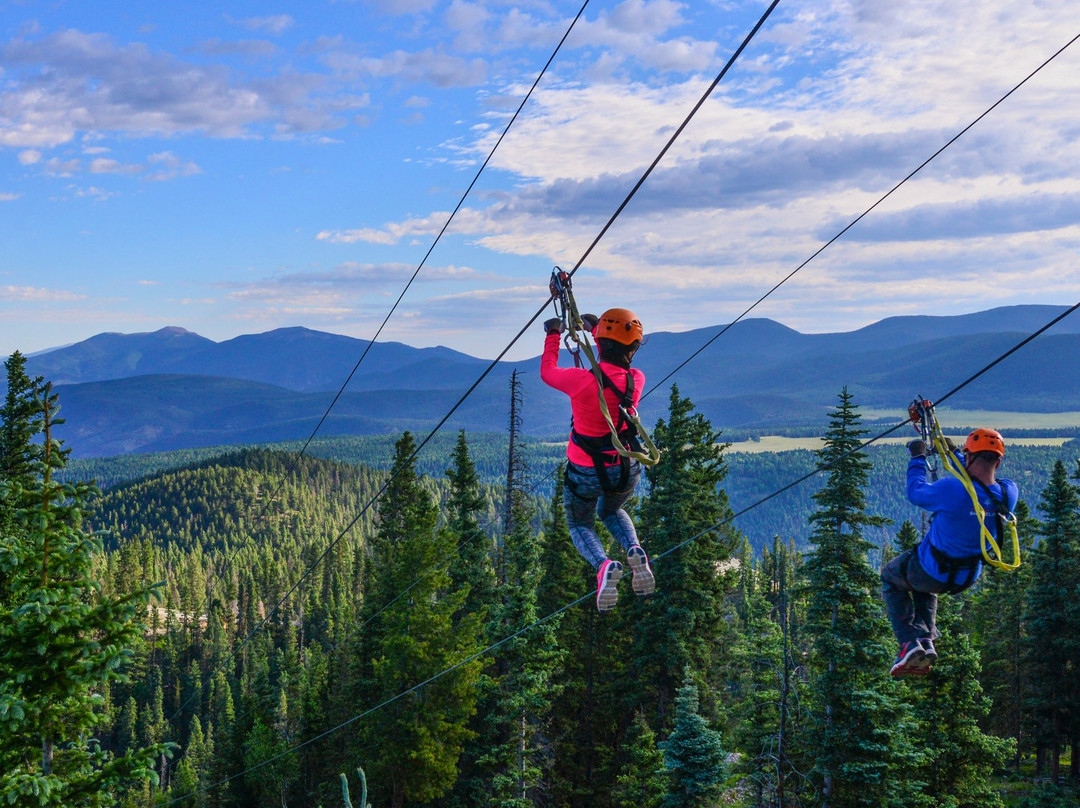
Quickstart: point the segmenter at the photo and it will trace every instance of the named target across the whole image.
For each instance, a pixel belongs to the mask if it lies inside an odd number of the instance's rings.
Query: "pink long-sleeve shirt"
[[[540,378],[550,386],[570,396],[573,416],[574,429],[583,436],[600,437],[611,433],[601,412],[597,392],[597,380],[590,370],[579,368],[559,368],[558,363],[560,344],[560,334],[554,333],[547,335],[541,360]],[[620,390],[625,390],[627,374],[633,374],[634,382],[632,405],[637,407],[645,381],[644,373],[637,369],[627,370],[607,362],[600,362],[599,366]],[[569,439],[567,449],[567,456],[570,461],[579,465],[592,466],[592,460],[582,448]],[[613,420],[617,420],[618,415],[619,397],[609,388],[603,392]]]

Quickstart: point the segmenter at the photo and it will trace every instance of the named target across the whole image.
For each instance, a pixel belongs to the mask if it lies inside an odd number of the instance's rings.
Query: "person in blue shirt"
[[[911,456],[907,473],[907,496],[910,502],[932,512],[929,530],[917,546],[902,553],[885,565],[881,573],[883,598],[900,649],[890,672],[895,675],[924,674],[938,657],[933,641],[940,635],[936,626],[937,594],[956,594],[973,585],[982,571],[982,542],[981,527],[969,492],[960,480],[950,476],[932,482],[927,480],[927,446],[923,440],[914,440],[907,445]],[[1011,480],[997,479],[996,474],[1004,457],[1004,443],[1000,433],[989,429],[976,429],[966,439],[960,457],[986,513],[986,525],[992,535],[1000,542],[998,514],[1011,514],[1018,498],[1018,488]]]

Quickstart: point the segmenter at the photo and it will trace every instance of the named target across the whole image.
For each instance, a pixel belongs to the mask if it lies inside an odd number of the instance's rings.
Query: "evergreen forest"
[[[652,434],[664,457],[644,474],[630,511],[657,574],[657,593],[637,599],[624,579],[615,610],[601,615],[594,604],[595,575],[571,544],[564,514],[562,474],[532,468],[510,418],[501,463],[462,431],[445,439],[441,468],[418,468],[416,435],[396,436],[390,462],[381,468],[279,449],[241,448],[139,476],[124,474],[103,490],[69,468],[58,395],[15,354],[5,362],[8,389],[0,413],[0,806],[345,806],[470,808],[913,807],[1052,808],[1080,803],[1080,463],[1069,445],[1054,456],[1017,452],[1022,500],[1015,509],[1024,562],[1015,573],[988,570],[974,588],[939,600],[939,660],[924,677],[890,677],[896,646],[881,600],[879,566],[921,539],[917,512],[901,520],[893,499],[905,462],[902,452],[879,464],[853,395],[839,390],[819,451],[747,469],[745,457],[728,456],[723,437],[676,386]],[[805,474],[810,485],[777,495],[783,516],[758,523],[736,520],[729,489],[739,476],[739,502],[752,503]]]

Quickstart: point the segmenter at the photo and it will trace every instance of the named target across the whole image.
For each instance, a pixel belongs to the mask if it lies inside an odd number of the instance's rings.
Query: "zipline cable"
[[[850,222],[771,288],[730,323],[726,325],[715,335],[644,394],[642,400],[666,382],[676,373],[695,358],[732,327],[746,316],[803,268],[834,243],[943,152],[1079,39],[1079,34],[1071,39],[956,134],[929,157],[896,184],[869,207]]]
[[[242,771],[192,792],[177,797],[166,804],[170,805],[198,793],[204,793],[261,768],[300,750],[368,716],[502,646],[525,633],[547,622],[593,596],[595,592],[591,591],[466,658],[372,707],[305,741],[249,767]],[[658,561],[697,540],[731,523],[736,519],[818,475],[909,424],[911,420],[905,419],[829,462],[821,464],[802,476],[657,555],[651,561]],[[1069,315],[1080,309],[1080,301],[1008,350],[941,397],[937,401],[945,401]]]
[[[384,319],[312,431],[286,468],[277,485],[266,499],[254,521],[261,522],[270,505],[278,495],[328,417],[420,272],[494,155],[574,28],[582,16],[590,0],[584,0],[582,5],[501,133],[426,252],[410,278],[389,310]],[[200,613],[209,600],[211,593],[207,593],[199,607],[194,610],[195,615]],[[190,698],[168,718],[170,723],[190,701]],[[227,557],[223,565],[231,563],[232,559]]]
[[[766,21],[780,1],[773,0],[754,26],[731,56],[720,72],[701,96],[697,102],[671,136],[655,158],[599,232],[579,259],[568,273],[572,277],[578,270],[629,203],[699,110],[704,104],[738,58]]]
[[[304,453],[338,401],[370,350],[375,343],[435,248],[461,208],[466,199],[531,96],[587,7],[589,0],[585,0],[579,10],[515,111],[440,230],[410,278],[395,301],[323,415],[297,455],[293,465],[286,472],[286,478],[299,459]]]
[[[640,187],[687,125],[756,34],[778,4],[780,0],[773,0],[757,22],[689,113],[638,182],[634,186],[576,264],[570,274],[574,273],[621,213]],[[205,678],[204,682],[173,714],[173,718],[206,688],[207,684],[220,669],[231,660],[270,619],[372,506],[387,489],[394,479],[392,474],[380,489],[327,547],[304,571],[289,589],[233,650]],[[410,463],[477,388],[544,311],[553,298],[549,295],[547,299],[428,434],[416,447],[405,463]]]
[[[886,200],[892,194],[929,164],[998,106],[1079,39],[1077,35],[1048,58],[948,141],[903,178],[875,202],[819,248],[722,329],[642,395],[642,400],[649,396],[746,316],[796,274]],[[452,554],[438,564],[432,566],[390,601],[369,617],[361,627],[366,625],[410,591],[443,564],[453,560]],[[459,544],[455,553],[470,541],[483,534],[475,532]],[[624,201],[619,210],[625,207],[631,197],[640,186],[640,181]],[[550,473],[533,486],[533,491],[548,477]],[[595,240],[586,252],[586,257],[595,245]],[[575,267],[574,272],[584,260],[584,255]],[[610,227],[613,218],[604,228]],[[665,150],[672,144],[669,140]],[[680,130],[687,124],[685,120]],[[655,167],[656,160],[649,170]]]

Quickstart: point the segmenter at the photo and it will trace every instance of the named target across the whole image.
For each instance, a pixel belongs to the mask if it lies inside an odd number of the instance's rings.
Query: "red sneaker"
[[[928,669],[921,664],[925,654],[918,640],[914,640],[901,644],[895,661],[889,672],[894,676],[925,674]]]

